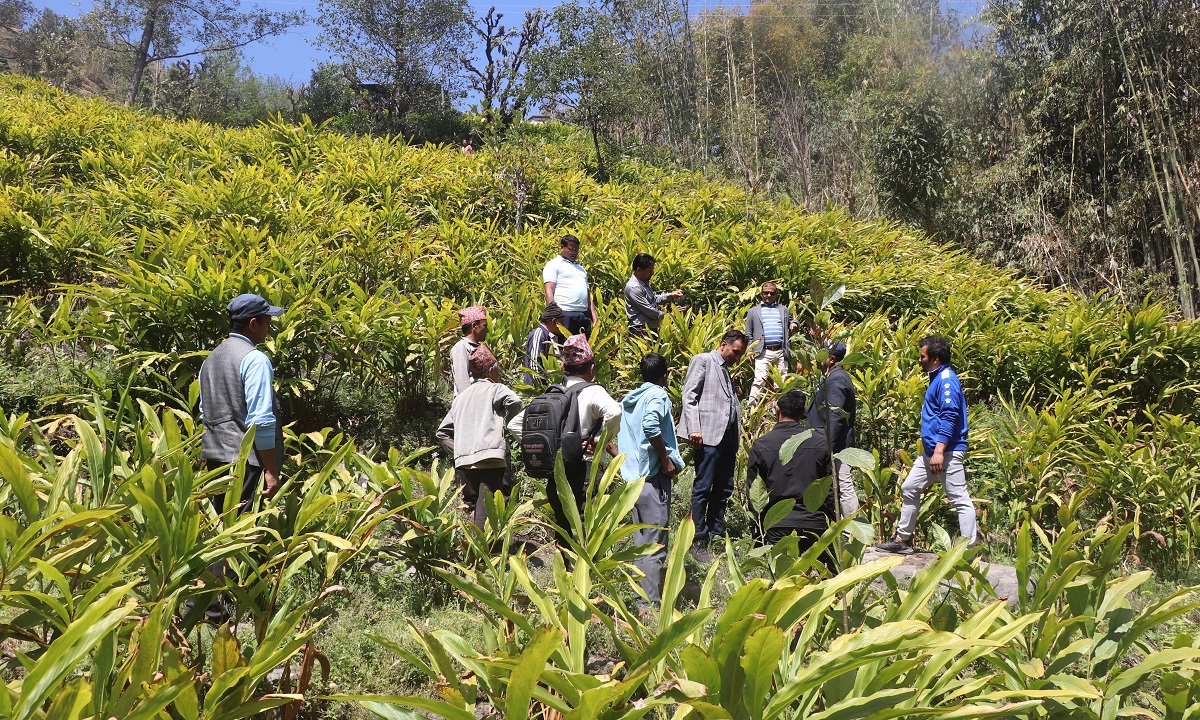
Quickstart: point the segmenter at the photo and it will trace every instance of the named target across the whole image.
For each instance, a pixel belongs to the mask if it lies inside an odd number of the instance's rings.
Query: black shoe
[[[874,547],[881,551],[894,554],[905,555],[910,555],[914,553],[914,549],[911,541],[907,541],[901,540],[898,536],[892,540],[878,544]]]
[[[690,552],[693,558],[698,564],[707,565],[712,562],[712,557],[704,543],[694,543],[691,547]]]

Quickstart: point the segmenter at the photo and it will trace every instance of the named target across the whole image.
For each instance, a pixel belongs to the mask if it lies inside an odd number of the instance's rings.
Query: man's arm
[[[637,287],[631,292],[626,292],[626,299],[629,304],[633,306],[636,312],[644,317],[656,320],[661,319],[665,313],[659,309],[647,290],[642,287]]]
[[[440,424],[436,431],[435,436],[451,454],[453,457],[454,447],[453,441],[454,435],[454,408],[452,404],[450,409]]]
[[[554,295],[556,286],[556,282],[552,281],[548,281],[544,283],[545,302],[548,305],[554,301]]]
[[[685,376],[684,385],[681,398],[682,404],[682,413],[689,431],[688,439],[693,448],[697,448],[703,444],[699,408],[699,402],[704,386],[704,380],[706,373],[706,366],[705,353],[692,358]]]
[[[840,382],[831,382],[826,375],[825,407],[820,408],[819,412],[828,414],[828,418],[825,423],[828,441],[834,452],[839,452],[844,448],[839,446],[840,442],[847,420],[843,413],[846,397],[846,390]]]
[[[658,457],[662,471],[668,477],[673,477],[680,469],[671,458],[661,431],[664,418],[670,423],[670,409],[669,400],[666,409],[656,402],[648,405],[642,417],[642,423],[641,430]]]
[[[945,466],[945,450],[953,433],[961,418],[962,412],[956,398],[961,396],[961,388],[957,382],[952,382],[948,379],[943,379],[939,376],[933,381],[936,385],[936,406],[934,413],[938,420],[935,435],[936,445],[930,460],[930,472],[939,473],[943,471]]]
[[[592,291],[590,287],[588,289],[588,296],[589,310],[593,325],[598,324],[598,315]]]
[[[247,410],[246,425],[255,428],[254,445],[263,467],[265,482],[265,496],[269,498],[274,495],[280,483],[279,476],[281,455],[275,449],[277,419],[275,413],[273,391],[273,369],[269,360],[262,352],[257,350],[248,354],[243,360],[239,369],[243,385]]]

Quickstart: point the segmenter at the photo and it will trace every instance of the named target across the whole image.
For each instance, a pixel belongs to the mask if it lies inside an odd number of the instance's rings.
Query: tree
[[[305,22],[304,11],[273,12],[257,6],[243,11],[239,2],[231,0],[99,0],[90,15],[103,30],[110,51],[132,55],[131,73],[125,97],[126,104],[131,105],[137,101],[146,68],[149,64],[199,55],[211,55],[236,50]]]
[[[431,90],[440,89],[441,105],[445,109],[458,64],[459,49],[467,43],[469,35],[467,5],[465,0],[321,0],[318,20],[321,30],[316,42],[331,51],[362,81],[371,82],[382,96],[394,127],[398,127],[404,115],[415,109],[431,109]]]
[[[600,177],[606,176],[600,141],[620,125],[629,123],[645,111],[648,92],[642,83],[635,59],[626,44],[622,42],[619,30],[612,16],[571,0],[555,8],[550,19],[550,32],[553,40],[534,56],[532,63],[538,96],[545,98],[552,108],[565,111],[569,119],[582,125],[591,132]]]
[[[917,222],[927,234],[934,234],[934,210],[944,193],[952,159],[952,134],[945,121],[936,97],[926,89],[918,89],[914,92],[906,92],[884,102],[876,117],[876,125],[870,155],[879,193],[884,206],[903,219]]]
[[[518,116],[523,117],[533,87],[525,79],[526,65],[545,37],[546,14],[540,10],[526,12],[520,29],[502,25],[504,15],[491,6],[485,15],[471,20],[471,28],[483,44],[483,63],[479,62],[467,53],[460,54],[460,62],[467,73],[469,86],[481,95],[480,108],[486,117],[498,116],[502,125],[507,126]]]

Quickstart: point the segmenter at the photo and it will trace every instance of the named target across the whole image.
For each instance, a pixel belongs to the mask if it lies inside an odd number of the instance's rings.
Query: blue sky
[[[295,84],[301,84],[309,79],[312,69],[330,56],[311,42],[319,30],[314,21],[309,24],[292,30],[287,34],[245,48],[244,53],[251,68],[258,74],[278,77]],[[557,0],[538,3],[531,0],[498,0],[494,3],[472,0],[472,4],[480,14],[493,4],[510,20],[522,16],[525,11],[540,7],[553,7]],[[76,16],[90,9],[91,0],[35,0],[34,6],[47,7],[61,14]],[[258,0],[259,4],[270,9],[285,10],[303,9],[314,19],[317,13],[318,0]],[[947,4],[964,16],[973,17],[977,15],[984,0],[945,0]],[[705,1],[691,0],[692,11],[701,11],[711,3]],[[724,2],[712,0],[711,5],[744,5],[744,2]]]

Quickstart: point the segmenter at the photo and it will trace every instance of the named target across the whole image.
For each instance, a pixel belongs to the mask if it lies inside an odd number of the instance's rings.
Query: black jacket
[[[857,407],[855,386],[847,371],[839,365],[835,365],[821,381],[806,411],[808,428],[825,428],[824,416],[828,413],[829,423],[829,436],[832,441],[834,454],[848,447],[854,447],[854,430]]]
[[[749,457],[747,481],[752,484],[756,477],[762,477],[770,495],[768,508],[787,498],[796,499],[795,508],[775,527],[822,531],[828,528],[830,519],[835,515],[833,486],[818,512],[809,511],[803,504],[804,493],[814,481],[832,475],[824,430],[819,428],[813,430],[813,434],[798,447],[789,464],[785,466],[780,463],[780,449],[787,440],[807,428],[797,422],[784,421],[776,424],[772,430],[754,442]]]

